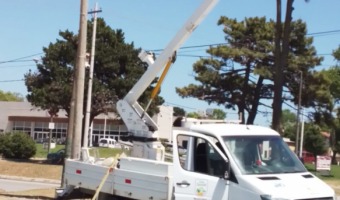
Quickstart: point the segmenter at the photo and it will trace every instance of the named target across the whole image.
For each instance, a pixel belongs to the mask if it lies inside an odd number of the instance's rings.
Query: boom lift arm
[[[117,104],[117,109],[129,132],[133,139],[133,146],[131,156],[156,160],[164,160],[164,148],[158,140],[158,126],[137,102],[138,99],[141,95],[165,66],[171,62],[172,62],[172,58],[176,51],[186,40],[205,17],[212,9],[217,4],[218,0],[203,0],[203,2],[196,10],[163,51],[154,62],[152,55],[151,55],[143,51],[139,54],[141,60],[148,63],[149,66],[147,70],[139,80],[122,100],[119,100]]]

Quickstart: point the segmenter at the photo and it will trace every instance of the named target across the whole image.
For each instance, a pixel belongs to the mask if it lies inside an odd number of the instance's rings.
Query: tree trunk
[[[282,104],[283,82],[283,74],[287,66],[288,61],[289,47],[289,41],[291,30],[292,13],[293,9],[293,4],[294,0],[287,0],[286,14],[283,33],[282,35],[281,11],[281,0],[277,0],[277,20],[276,24],[275,45],[275,60],[274,89],[273,112],[272,128],[282,134],[281,122],[282,108]]]
[[[261,89],[263,85],[263,80],[264,80],[263,76],[260,76],[258,80],[254,95],[253,100],[252,106],[248,116],[247,123],[245,124],[254,124],[254,122],[257,112],[259,104],[260,95],[261,93]]]
[[[280,122],[280,117],[281,119],[280,112],[279,114],[282,105],[281,100],[282,102],[282,87],[280,84],[282,81],[282,76],[280,76],[280,73],[282,69],[281,64],[281,38],[282,34],[281,15],[281,0],[277,0],[277,14],[276,19],[275,46],[275,66],[273,78],[274,78],[274,90],[273,109],[272,124],[272,128],[280,133],[281,133]]]
[[[332,164],[337,164],[337,160],[336,157],[337,151],[333,151],[332,160]]]
[[[244,80],[242,88],[242,93],[241,100],[239,104],[240,104],[241,110],[240,109],[242,115],[241,122],[241,124],[246,124],[245,118],[245,114],[244,113],[246,109],[246,102],[247,96],[249,93],[249,88],[248,83],[250,75],[250,64],[249,61],[246,65]]]

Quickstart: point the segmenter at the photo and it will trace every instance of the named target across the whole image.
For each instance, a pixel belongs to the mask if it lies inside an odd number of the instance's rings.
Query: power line
[[[178,50],[183,49],[198,48],[211,46],[215,46],[224,45],[228,43],[216,43],[214,44],[208,44],[200,45],[186,46],[179,48],[180,49]],[[154,52],[162,51],[165,49],[157,49],[153,50],[148,50]]]
[[[179,54],[181,53],[177,54],[177,56],[184,57],[202,58],[211,58],[211,56],[209,55],[201,55],[185,54]],[[28,67],[34,67],[37,65],[28,65],[24,64],[22,65],[14,65],[4,66],[0,66],[0,69],[5,68],[11,68]],[[316,55],[320,56],[332,56],[332,54],[330,53],[321,53]],[[328,64],[325,64],[317,66],[319,67],[326,66],[326,67],[335,66],[330,64],[326,65]],[[27,61],[31,62],[33,60],[26,60],[24,61],[19,61],[22,62],[27,62]],[[156,55],[158,55],[157,52]],[[201,46],[203,46],[202,44]],[[205,44],[204,46],[206,46]]]
[[[180,53],[176,55],[182,57],[188,57],[205,58],[209,58],[212,56],[208,55],[200,55],[186,54],[182,54]],[[13,65],[11,66],[0,66],[0,70],[2,68],[10,68],[27,67],[33,67],[37,65]],[[33,60],[21,60],[19,61],[6,61],[0,62],[0,64],[12,62],[30,62]],[[332,54],[330,53],[320,53],[315,55],[322,56],[332,56]],[[189,46],[185,48],[195,48],[195,46]],[[211,45],[199,45],[202,46],[213,46]],[[220,45],[223,43],[218,44]],[[155,54],[158,55],[158,53]],[[328,65],[331,66],[333,65]],[[188,52],[190,52],[189,50]]]
[[[306,35],[322,36],[323,36],[331,34],[340,33],[340,30],[331,30],[329,31],[318,32],[312,33],[307,33]]]
[[[225,42],[222,43],[217,43],[198,45],[186,46],[179,48],[179,50],[184,49],[200,48],[205,47],[219,46],[229,44]],[[11,62],[22,62],[33,61],[31,60],[20,60],[22,59],[31,57],[43,54],[44,53],[36,53],[38,54],[34,54],[27,56],[14,59],[5,61],[0,61],[0,64]],[[323,36],[329,34],[340,33],[340,30],[331,30],[329,31],[324,31],[320,32],[308,33],[306,35],[314,36],[321,35]],[[155,52],[163,51],[165,49],[156,49],[152,50],[148,50],[150,51]],[[323,54],[326,55],[332,55],[330,54]],[[191,54],[190,56],[192,56]]]
[[[179,50],[188,49],[199,48],[206,47],[219,46],[229,44],[225,42],[222,43],[217,43],[198,45],[186,46],[179,48]],[[27,58],[43,54],[44,53],[35,53],[37,54],[27,55],[29,56],[20,57],[15,59],[3,61],[0,61],[0,64],[14,62],[29,62],[33,61],[31,59],[27,60],[21,60]],[[332,30],[328,31],[324,31],[311,33],[307,33],[306,35],[313,36],[324,36],[326,35],[340,33],[340,30]],[[206,57],[208,56],[192,55],[181,55],[179,56],[194,57]],[[155,52],[163,51],[165,49],[156,49],[152,50],[148,50],[150,51]],[[333,55],[329,53],[325,54],[317,54],[320,55]]]
[[[195,55],[183,54],[179,54],[176,56],[186,57],[190,57],[205,58],[210,58],[213,56],[204,55],[206,56],[199,55]]]
[[[12,63],[25,62],[31,62],[35,60],[30,59],[28,60],[17,60],[9,61],[5,61],[1,63],[0,64],[7,63]]]
[[[167,104],[178,107],[189,109],[194,110],[199,110],[197,108],[189,107],[177,104],[169,102],[164,102]]]
[[[4,80],[0,81],[0,83],[9,82],[19,82],[24,81],[24,79],[21,79],[17,80]]]
[[[29,65],[25,64],[23,65],[15,65],[9,66],[11,65],[6,66],[8,65],[4,66],[0,66],[0,70],[2,68],[12,68],[27,67],[34,67],[37,65]]]
[[[21,60],[23,59],[39,55],[44,54],[42,53],[35,53],[37,54],[33,54],[28,56],[20,57],[15,59],[4,61],[0,61],[0,64],[14,62],[22,62],[33,61],[31,60]]]
[[[200,45],[186,46],[179,48],[180,49],[186,49],[197,48],[213,46],[217,46],[229,44],[225,42],[223,43],[216,43]],[[312,36],[315,35],[313,36],[320,35],[324,35],[322,36],[329,34],[340,33],[340,30],[332,30],[328,31],[325,31],[310,33],[305,34],[311,36]],[[157,49],[153,50],[149,50],[155,52],[159,51],[163,51],[163,49]]]

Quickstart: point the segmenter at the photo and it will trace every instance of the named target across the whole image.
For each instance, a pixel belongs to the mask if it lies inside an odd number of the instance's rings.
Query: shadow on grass
[[[30,195],[20,194],[2,193],[0,191],[0,198],[1,196],[13,198],[17,198],[22,199],[20,198],[29,199],[41,199],[46,200],[59,199],[57,200],[65,199],[70,200],[75,199],[73,200],[86,199],[92,199],[93,195],[89,194],[82,193],[79,189],[74,189],[74,191],[72,193],[65,197],[54,197],[42,195]]]
[[[2,158],[2,160],[13,162],[22,163],[29,163],[38,164],[42,164],[46,163],[46,160],[34,159],[18,159],[6,158]]]
[[[20,163],[29,163],[34,164],[51,165],[61,165],[64,164],[60,161],[61,162],[56,162],[52,163],[51,161],[44,159],[17,159],[1,158],[0,159],[1,159],[5,161]]]
[[[334,178],[334,174],[333,176],[330,171],[317,171],[319,172],[315,172],[319,177],[328,178]]]
[[[336,177],[331,173],[333,172],[326,170],[316,171],[314,165],[305,165],[305,166],[308,171],[321,178],[332,178]]]

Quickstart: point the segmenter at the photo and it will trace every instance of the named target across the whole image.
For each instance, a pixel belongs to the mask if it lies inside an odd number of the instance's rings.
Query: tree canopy
[[[274,86],[273,88],[274,66],[274,36],[275,24],[272,20],[267,21],[265,17],[246,18],[245,20],[239,21],[222,16],[217,24],[224,26],[226,45],[214,46],[206,51],[212,56],[209,58],[202,58],[195,63],[193,67],[195,74],[195,79],[200,84],[190,84],[182,88],[176,88],[176,92],[182,97],[192,97],[203,100],[209,103],[216,103],[219,105],[223,105],[228,109],[237,109],[242,119],[242,123],[253,124],[260,106],[272,108],[270,103],[273,98]],[[300,20],[291,22],[292,29],[290,37],[289,47],[288,68],[283,72],[284,80],[284,91],[283,100],[297,104],[298,98],[299,85],[301,78],[298,72],[302,73],[304,84],[304,97],[303,102],[305,106],[313,106],[320,101],[329,102],[330,96],[325,89],[324,77],[312,70],[314,67],[320,64],[323,58],[316,55],[316,51],[312,44],[314,39],[306,36],[306,24]],[[247,120],[244,118],[248,114]]]
[[[184,109],[179,107],[174,107],[173,110],[174,111],[173,115],[176,116],[183,116],[181,117],[185,116],[186,113]]]
[[[340,69],[337,63],[336,65],[331,67],[327,69],[321,70],[319,73],[327,79],[329,83],[329,87],[327,89],[330,93],[332,100],[328,105],[321,107],[315,107],[315,112],[314,110],[312,121],[330,132],[332,137],[331,138],[330,146],[333,152],[332,162],[335,163],[336,161],[336,156],[339,151],[340,153],[340,109],[339,105],[340,99]],[[333,51],[333,56],[337,62],[340,60],[340,47]]]
[[[93,81],[91,114],[90,119],[92,121],[94,117],[101,113],[105,113],[109,111],[115,111],[115,105],[117,100],[123,98],[141,76],[147,68],[147,64],[142,62],[138,57],[140,49],[136,49],[133,43],[127,44],[125,40],[124,34],[122,30],[114,30],[109,27],[102,18],[98,18],[97,25]],[[28,92],[27,98],[33,105],[50,111],[52,115],[57,113],[60,109],[64,109],[69,115],[70,109],[70,103],[72,92],[72,87],[74,76],[74,70],[76,59],[78,36],[67,30],[59,32],[60,39],[57,39],[55,43],[50,43],[48,47],[43,47],[44,55],[37,64],[37,71],[30,71],[25,74],[25,82]],[[163,100],[160,96],[154,99],[153,103],[148,111],[150,115],[158,111],[157,105],[163,104]],[[87,49],[91,49],[92,30],[93,22],[88,22]],[[150,95],[152,86],[139,98],[139,102],[142,106],[146,104]],[[87,69],[87,74],[85,82],[85,89],[87,92],[88,79],[88,75],[89,71]],[[87,94],[85,91],[84,100],[84,113],[85,113]]]
[[[295,141],[296,129],[297,119],[296,114],[292,112],[288,109],[284,109],[282,112],[281,122],[283,130],[283,137],[287,137]]]
[[[191,112],[187,113],[187,116],[186,117],[190,118],[201,119],[202,117],[199,113],[195,112]]]
[[[211,115],[209,116],[208,117],[208,118],[215,119],[224,120],[226,118],[226,114],[223,110],[219,109],[213,109],[213,111]]]
[[[0,101],[13,101],[20,102],[24,101],[24,97],[21,94],[17,93],[8,92],[2,91],[0,89]]]
[[[340,60],[340,46],[335,50],[333,51],[333,55],[335,59],[339,62]]]
[[[328,138],[325,138],[321,133],[321,128],[312,124],[307,124],[305,134],[304,146],[307,151],[313,153],[316,158],[317,155],[321,155],[323,154],[327,151],[327,147],[330,147],[326,144],[328,143]]]

